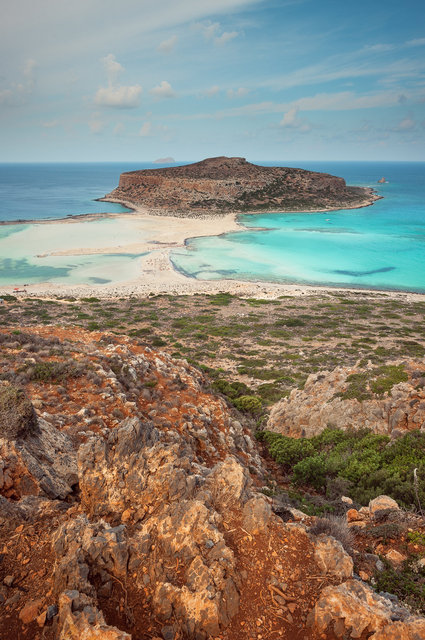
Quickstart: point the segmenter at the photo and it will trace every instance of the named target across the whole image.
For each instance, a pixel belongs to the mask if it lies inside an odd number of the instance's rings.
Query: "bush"
[[[293,439],[283,435],[269,432],[263,432],[257,436],[267,444],[270,453],[275,460],[284,466],[286,472],[292,474],[292,479],[298,484],[310,485],[320,491],[326,491],[331,499],[343,493],[358,503],[365,504],[378,495],[383,494],[391,496],[402,506],[408,508],[418,508],[413,482],[413,470],[417,467],[419,503],[425,504],[425,434],[419,431],[407,433],[402,437],[392,442],[388,436],[376,434],[363,430],[357,432],[326,428],[321,434],[309,439]]]
[[[382,559],[385,566],[384,570],[375,574],[376,586],[376,591],[385,591],[396,595],[402,601],[406,603],[423,615],[425,612],[425,568],[417,568],[415,556],[411,556],[404,563],[401,571],[394,569],[386,559]]]
[[[309,529],[309,533],[316,536],[323,534],[331,536],[340,542],[346,552],[350,554],[352,553],[352,549],[353,537],[352,532],[348,526],[345,517],[341,517],[329,515],[322,518],[318,518],[315,524]]]
[[[37,419],[33,406],[23,390],[12,385],[0,387],[0,437],[13,440],[17,438],[23,438],[34,433],[38,430]]]
[[[37,362],[35,365],[30,366],[27,372],[29,379],[40,382],[61,383],[70,377],[77,377],[83,375],[85,372],[83,365],[71,359],[64,362],[50,361]]]
[[[233,402],[236,408],[238,408],[240,411],[255,414],[261,413],[262,405],[261,399],[255,396],[248,395],[244,395],[237,398]]]

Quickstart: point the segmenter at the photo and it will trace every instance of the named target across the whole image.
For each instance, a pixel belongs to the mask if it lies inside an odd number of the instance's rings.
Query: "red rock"
[[[19,617],[23,624],[29,624],[38,617],[41,608],[43,604],[43,599],[40,598],[36,600],[28,602],[21,610],[19,614]]]
[[[346,514],[347,520],[348,522],[352,522],[364,520],[364,516],[357,511],[357,510],[353,508],[348,510]]]
[[[396,568],[399,568],[407,558],[406,556],[400,553],[396,550],[395,549],[391,549],[388,553],[385,554],[385,558]]]

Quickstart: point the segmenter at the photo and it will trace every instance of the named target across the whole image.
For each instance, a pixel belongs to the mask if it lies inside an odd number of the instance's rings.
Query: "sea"
[[[318,213],[265,213],[239,216],[241,231],[216,236],[188,239],[185,248],[174,249],[170,255],[174,267],[189,277],[205,280],[229,279],[385,290],[425,292],[425,162],[294,162],[257,162],[266,166],[288,166],[323,172],[343,177],[349,185],[373,187],[382,198],[369,207]],[[137,277],[141,255],[107,254],[68,256],[49,256],[48,247],[54,245],[52,235],[62,234],[59,244],[66,249],[88,245],[84,238],[90,237],[90,245],[110,246],[111,220],[104,219],[70,225],[34,225],[30,223],[0,226],[0,285],[44,282],[97,284],[116,283]],[[128,211],[119,205],[95,201],[117,186],[120,172],[137,169],[158,168],[158,164],[140,163],[57,163],[53,164],[0,164],[0,219],[9,221],[55,219],[82,214],[106,212],[123,213]],[[123,224],[117,243],[124,244],[131,241]],[[386,183],[377,183],[383,176]]]

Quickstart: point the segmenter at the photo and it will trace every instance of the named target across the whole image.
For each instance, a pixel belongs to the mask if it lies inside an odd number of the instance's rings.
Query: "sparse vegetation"
[[[381,494],[389,495],[405,508],[416,509],[416,503],[413,473],[414,468],[418,468],[418,494],[421,502],[425,502],[425,434],[418,431],[406,433],[403,437],[391,442],[388,436],[374,434],[366,430],[353,432],[327,428],[319,435],[312,438],[298,440],[278,434],[264,431],[257,436],[266,443],[273,458],[280,463],[296,485],[313,487],[325,495],[331,481],[340,480],[345,481],[341,489],[358,504],[366,504],[373,498]],[[335,494],[335,484],[332,492]]]

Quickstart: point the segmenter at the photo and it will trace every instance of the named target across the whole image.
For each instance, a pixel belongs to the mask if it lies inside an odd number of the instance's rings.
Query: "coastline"
[[[322,285],[221,279],[217,280],[200,280],[186,276],[175,268],[170,258],[170,253],[174,248],[183,247],[190,238],[220,235],[245,229],[237,220],[239,215],[258,214],[258,211],[248,212],[236,211],[218,215],[179,216],[170,211],[156,211],[123,200],[102,198],[101,200],[116,202],[133,211],[124,213],[102,213],[77,215],[64,218],[32,221],[7,221],[0,224],[29,224],[46,225],[91,222],[103,219],[126,221],[133,225],[135,233],[142,230],[153,234],[147,239],[142,239],[125,245],[100,247],[83,247],[62,250],[58,249],[38,256],[73,256],[104,254],[124,254],[147,253],[139,260],[140,271],[137,279],[113,284],[60,284],[44,282],[27,285],[20,296],[67,296],[80,297],[95,296],[103,298],[129,296],[144,296],[161,294],[190,295],[201,293],[213,294],[223,291],[242,296],[277,298],[281,295],[299,296],[349,291],[406,298],[425,299],[425,294],[418,292],[384,290]],[[369,200],[350,208],[361,208],[369,206],[379,199],[372,188],[367,188]],[[11,294],[16,286],[25,287],[17,283],[12,285],[0,285],[0,295]],[[339,208],[304,211],[299,213],[317,213],[339,210]],[[293,211],[280,211],[278,213],[297,213]]]

